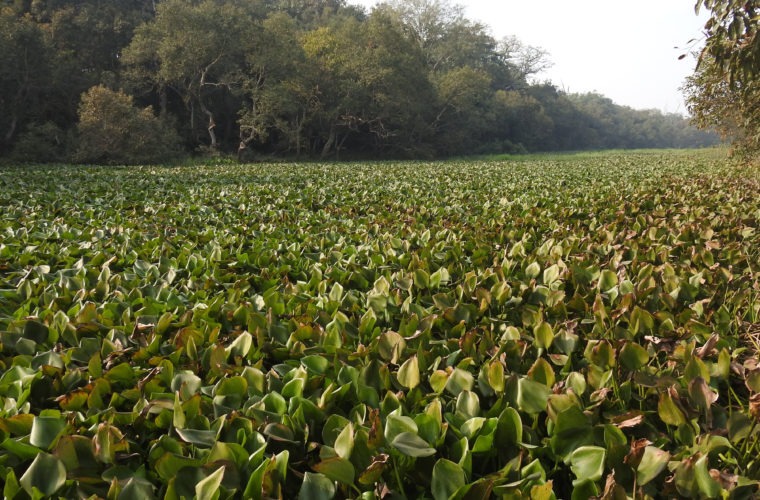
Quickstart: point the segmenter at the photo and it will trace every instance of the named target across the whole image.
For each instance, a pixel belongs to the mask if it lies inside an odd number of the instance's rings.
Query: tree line
[[[442,0],[390,0],[369,11],[338,0],[4,0],[0,18],[0,155],[19,161],[72,161],[110,163],[158,161],[190,152],[234,154],[243,159],[275,156],[333,158],[384,157],[434,157],[469,154],[650,147],[698,147],[716,143],[715,135],[695,129],[680,115],[623,107],[598,94],[570,94],[549,83],[533,79],[548,63],[547,53],[511,37],[497,41],[486,26],[466,18],[462,8]]]

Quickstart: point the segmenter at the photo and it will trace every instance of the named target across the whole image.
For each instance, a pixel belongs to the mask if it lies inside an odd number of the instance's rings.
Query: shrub
[[[161,162],[177,156],[180,152],[178,135],[171,127],[154,115],[151,107],[140,109],[134,106],[132,97],[120,91],[113,91],[102,86],[95,86],[83,94],[79,105],[78,146],[74,156],[74,161],[104,164],[136,164]]]
[[[46,122],[42,124],[36,123],[30,124],[22,134],[20,134],[10,156],[14,161],[47,163],[67,161],[68,155],[69,137],[67,133],[53,122]]]

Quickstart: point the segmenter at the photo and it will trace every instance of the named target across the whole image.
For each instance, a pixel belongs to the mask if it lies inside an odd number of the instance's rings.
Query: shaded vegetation
[[[339,0],[300,1],[260,0],[145,0],[125,2],[114,0],[15,0],[0,7],[0,155],[28,161],[48,160],[54,151],[57,159],[110,163],[144,161],[127,152],[120,156],[77,143],[74,132],[84,119],[78,106],[83,96],[100,87],[132,96],[139,109],[151,106],[164,124],[172,123],[186,153],[236,154],[241,160],[275,156],[336,158],[365,157],[434,157],[479,153],[655,147],[687,148],[715,144],[716,136],[692,128],[684,117],[622,107],[599,95],[570,95],[545,82],[534,82],[535,75],[550,64],[547,53],[511,37],[495,40],[487,27],[465,18],[462,8],[441,0],[389,1],[368,12]],[[172,152],[149,148],[155,163]],[[128,124],[119,124],[124,144],[129,141]],[[28,145],[36,139],[41,144],[39,155]],[[60,142],[60,130],[71,140]]]

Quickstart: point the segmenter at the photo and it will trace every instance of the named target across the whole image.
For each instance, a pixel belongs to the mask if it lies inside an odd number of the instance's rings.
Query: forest
[[[716,134],[695,129],[683,115],[628,108],[596,93],[572,94],[536,77],[550,62],[550,55],[513,37],[497,40],[487,27],[466,17],[462,8],[442,0],[390,0],[369,11],[339,0],[4,0],[0,16],[0,158],[16,162],[149,163],[195,154],[229,155],[245,161],[281,157],[335,159],[382,158],[432,158],[474,154],[641,148],[690,148],[716,144]]]

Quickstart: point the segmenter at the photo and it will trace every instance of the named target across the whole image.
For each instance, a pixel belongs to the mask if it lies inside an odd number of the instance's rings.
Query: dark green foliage
[[[141,106],[152,106],[166,123],[172,123],[186,150],[213,155],[237,153],[239,159],[276,155],[303,157],[430,157],[485,153],[655,147],[697,147],[716,143],[715,135],[695,133],[684,118],[655,111],[633,111],[596,95],[570,96],[548,83],[529,83],[548,64],[547,53],[511,37],[497,41],[486,26],[465,17],[463,8],[445,0],[417,0],[384,2],[368,13],[341,0],[213,0],[193,1],[48,0],[32,1],[7,2],[0,16],[0,120],[0,153],[31,162],[53,154],[24,155],[32,135],[21,138],[23,131],[51,121],[70,134],[76,127],[79,96],[94,86],[124,89]]]
[[[724,137],[731,139],[740,153],[756,157],[760,151],[760,33],[760,0],[699,0],[696,5],[697,10],[704,8],[710,11],[710,17],[705,26],[706,43],[699,56],[699,63],[695,75],[688,80],[685,89],[690,110],[700,127],[717,129]]]
[[[69,159],[69,155],[71,139],[68,133],[52,122],[46,122],[42,124],[31,123],[19,136],[15,143],[11,156],[11,160],[22,162],[35,162],[44,163],[65,162]]]

